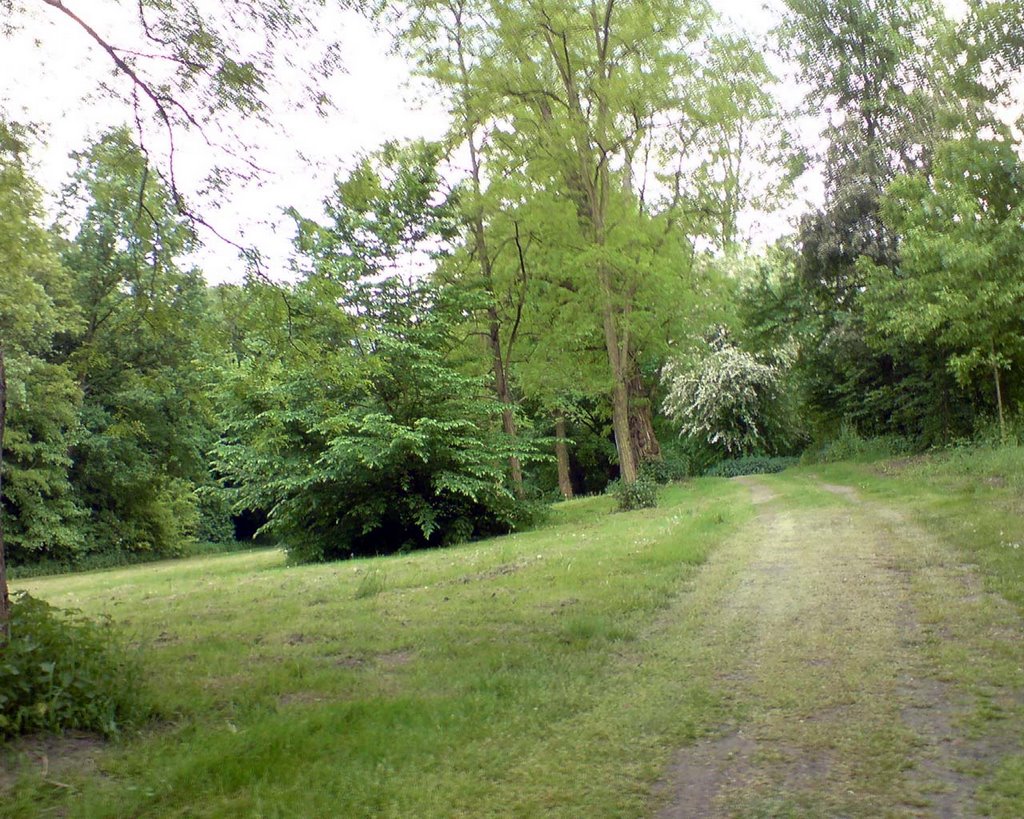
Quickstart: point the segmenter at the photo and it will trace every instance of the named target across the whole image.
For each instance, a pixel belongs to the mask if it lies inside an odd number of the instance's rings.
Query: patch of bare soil
[[[517,561],[498,565],[488,570],[471,574],[465,575],[447,582],[442,585],[449,585],[466,584],[500,578],[516,573],[530,565],[532,561],[528,559],[524,559]]]
[[[1007,755],[1021,752],[1018,718],[977,725],[978,696],[995,701],[998,714],[1022,714],[1024,692],[985,682],[984,673],[966,685],[936,649],[945,640],[962,647],[983,668],[987,651],[1024,660],[1018,616],[985,593],[972,569],[894,509],[861,498],[853,488],[814,483],[850,503],[814,509],[786,510],[784,496],[761,514],[736,541],[713,555],[704,571],[733,574],[706,622],[707,639],[719,645],[714,681],[745,719],[716,736],[680,750],[654,793],[662,817],[783,816],[976,816],[975,796],[984,779]],[[771,491],[746,478],[756,503],[767,504]]]
[[[819,487],[832,494],[837,495],[853,503],[861,503],[861,498],[855,488],[848,486],[832,484],[824,482],[817,482]]]
[[[754,476],[740,476],[733,479],[736,482],[747,486],[751,493],[752,498],[754,505],[761,505],[769,503],[777,497],[775,492]]]
[[[414,660],[416,655],[414,651],[410,649],[402,649],[381,653],[375,656],[375,661],[379,667],[390,670],[400,668],[409,664]]]
[[[56,787],[67,787],[62,780],[71,774],[87,774],[95,772],[97,758],[107,746],[107,741],[101,736],[83,732],[69,732],[62,735],[33,735],[12,740],[0,746],[0,794],[11,787],[21,778],[27,775],[37,775]]]
[[[755,742],[737,731],[725,736],[701,741],[688,752],[679,756],[668,770],[661,789],[663,796],[668,796],[669,801],[659,815],[663,819],[695,819],[714,815],[716,795],[740,784],[747,774],[748,766],[740,762],[749,759],[757,748]]]

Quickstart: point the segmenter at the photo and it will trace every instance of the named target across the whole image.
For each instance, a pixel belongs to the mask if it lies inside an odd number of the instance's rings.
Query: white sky
[[[411,87],[408,67],[388,52],[388,41],[357,14],[333,8],[325,9],[318,24],[325,36],[339,39],[346,72],[332,80],[329,89],[337,110],[324,120],[311,115],[281,114],[282,129],[248,128],[245,138],[257,146],[255,160],[273,171],[258,185],[235,189],[223,209],[204,213],[220,232],[243,244],[257,244],[269,262],[271,274],[282,267],[290,249],[291,222],[281,216],[281,208],[289,205],[316,216],[337,170],[387,139],[438,138],[445,130],[446,118],[438,101]],[[35,176],[47,191],[58,191],[73,167],[67,152],[81,147],[107,127],[124,121],[127,115],[124,106],[94,92],[100,82],[110,77],[109,61],[77,26],[49,8],[33,12],[22,29],[0,45],[0,106],[13,118],[37,122],[45,127],[45,148],[35,153]],[[765,34],[777,17],[757,0],[710,0],[722,15],[755,36]],[[203,236],[208,248],[196,259],[211,282],[240,280],[245,268],[232,249],[210,236]],[[81,10],[99,31],[117,41],[127,9],[115,0],[79,0],[70,7]],[[194,139],[179,148],[179,176],[185,191],[195,188],[213,160],[203,144]],[[821,200],[821,182],[813,172],[803,178],[790,216]],[[777,236],[787,228],[785,213],[766,228]],[[801,90],[788,86],[788,104],[796,103]],[[811,123],[806,141],[814,138],[821,124]]]
[[[332,79],[329,89],[337,110],[324,119],[312,114],[281,113],[282,127],[275,131],[262,126],[242,128],[246,140],[255,145],[254,160],[270,171],[259,184],[234,189],[227,205],[218,211],[204,211],[204,216],[223,234],[242,244],[253,243],[263,248],[272,264],[281,265],[290,246],[291,224],[279,212],[288,205],[315,215],[337,169],[388,139],[442,136],[446,120],[440,107],[417,103],[409,84],[409,72],[401,61],[387,54],[387,40],[356,13],[325,9],[319,28],[340,40],[345,72]],[[0,104],[12,118],[44,125],[44,148],[34,151],[35,176],[47,192],[57,192],[75,166],[67,153],[81,148],[107,128],[125,121],[130,114],[124,105],[94,92],[99,83],[110,78],[110,61],[73,22],[48,10],[34,13],[26,25],[0,46]],[[178,177],[184,192],[195,189],[216,158],[200,140],[186,137],[178,149]],[[245,271],[234,250],[210,236],[203,237],[208,247],[198,260],[210,281],[239,281]],[[96,29],[117,43],[118,22],[126,9],[107,0],[79,3]]]

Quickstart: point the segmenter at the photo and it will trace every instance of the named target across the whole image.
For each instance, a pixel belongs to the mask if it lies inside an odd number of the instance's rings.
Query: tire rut
[[[732,573],[703,624],[709,644],[718,646],[715,685],[727,692],[738,718],[717,735],[678,752],[657,792],[664,805],[659,817],[795,815],[800,816],[973,816],[979,779],[970,772],[993,767],[999,759],[1020,749],[1013,732],[990,726],[987,735],[969,737],[965,727],[973,708],[970,695],[952,682],[932,649],[945,633],[969,645],[978,642],[958,620],[953,604],[997,605],[981,589],[976,577],[947,550],[897,511],[860,497],[854,488],[808,482],[808,491],[822,490],[836,499],[823,505],[791,504],[758,479],[746,478],[759,515],[735,541],[712,556],[706,571]],[[1000,612],[1002,634],[1020,634],[1020,621],[1007,604]],[[1009,710],[1020,700],[1020,692],[997,691]],[[970,650],[980,657],[985,648],[975,644]]]

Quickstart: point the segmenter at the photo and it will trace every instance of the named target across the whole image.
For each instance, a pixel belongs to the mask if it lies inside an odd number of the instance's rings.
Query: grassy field
[[[4,815],[33,815],[45,806],[67,805],[71,815],[447,816],[498,813],[639,814],[669,751],[718,723],[724,706],[701,674],[686,667],[688,642],[678,640],[676,619],[665,616],[708,553],[750,514],[744,488],[715,480],[666,489],[660,509],[610,516],[611,499],[597,497],[555,507],[550,523],[538,531],[439,552],[317,566],[287,567],[280,551],[255,552],[99,573],[21,581],[16,585],[57,605],[110,614],[144,650],[149,688],[161,718],[154,730],[95,753],[43,778],[30,755],[23,754],[26,771],[0,802]]]
[[[141,650],[156,721],[140,734],[106,745],[84,739],[14,744],[2,753],[0,815],[141,816],[643,816],[673,799],[661,781],[683,747],[713,754],[712,742],[737,726],[760,725],[765,737],[799,738],[783,714],[818,677],[793,678],[787,658],[802,635],[788,630],[756,639],[721,602],[759,593],[739,568],[744,551],[762,547],[750,485],[710,478],[664,489],[659,509],[612,515],[608,497],[557,505],[548,524],[535,531],[443,551],[293,568],[279,551],[251,552],[96,573],[18,581],[15,585],[60,606],[109,614]],[[864,498],[863,519],[892,508],[933,535],[949,562],[968,565],[990,592],[951,640],[924,641],[925,659],[957,690],[980,692],[957,718],[957,730],[986,732],[986,721],[1019,728],[1023,712],[1000,706],[985,691],[1019,689],[1021,652],[974,639],[1001,618],[1024,614],[1024,463],[1017,449],[871,464],[815,466],[757,479],[795,522],[841,520],[829,504],[848,502],[821,489],[822,481],[851,487]],[[868,742],[844,725],[819,727],[821,746],[873,754],[877,765],[848,775],[880,778],[879,759],[889,765],[873,801],[848,803],[850,816],[904,788],[898,756],[914,744],[908,732],[879,731]],[[1024,816],[1024,757],[1007,746],[995,771],[980,772],[978,805],[994,815]],[[752,803],[745,815],[825,815],[800,800]],[[922,587],[913,592],[922,617],[942,619],[946,591]],[[874,685],[879,672],[851,655],[849,686]],[[933,553],[914,555],[919,540],[906,539],[901,559],[927,569]],[[898,537],[904,518],[893,516],[876,537]],[[764,667],[756,684],[729,682]]]

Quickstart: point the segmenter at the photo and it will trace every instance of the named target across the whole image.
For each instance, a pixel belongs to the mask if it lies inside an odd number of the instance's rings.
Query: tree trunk
[[[619,463],[620,477],[625,484],[635,483],[637,476],[637,470],[629,424],[629,396],[625,373],[625,362],[629,358],[621,348],[613,310],[610,305],[606,305],[604,311],[604,324],[606,347],[613,381],[612,398],[612,424]]]
[[[517,429],[512,408],[512,397],[502,355],[499,323],[495,310],[491,308],[489,339],[492,354],[495,390],[498,399],[502,406],[502,421],[503,431],[512,438],[517,437]],[[513,455],[509,459],[509,466],[515,494],[520,500],[525,496],[521,464],[519,458]]]
[[[629,413],[630,433],[635,455],[638,465],[662,460],[662,453],[653,426],[653,416],[651,406],[650,393],[639,374],[635,372],[629,383],[629,392],[630,396]]]
[[[471,176],[475,198],[474,209],[469,218],[481,272],[487,291],[493,302],[495,298],[492,262],[488,247],[488,239],[483,210],[479,204],[483,192],[482,167],[475,131],[476,122],[470,118],[470,87],[469,72],[464,51],[462,11],[456,15],[456,41],[464,109],[463,133],[469,150]],[[496,395],[502,406],[502,425],[504,433],[514,439],[518,435],[512,408],[513,403],[502,350],[500,317],[493,304],[488,310],[488,341],[492,356],[494,381]],[[513,484],[513,490],[517,498],[523,499],[525,495],[521,462],[515,455],[509,457],[509,469]],[[514,329],[509,340],[510,351],[515,339]]]
[[[1006,444],[1006,435],[1005,420],[1000,376],[998,364],[993,356],[993,368],[1000,432],[1000,440],[1002,444]]]
[[[0,345],[0,645],[4,645],[10,641],[10,602],[6,571],[3,520],[2,488],[3,484],[3,451],[7,401],[7,387],[3,347]]]
[[[569,455],[566,440],[566,426],[564,413],[558,412],[555,417],[555,449],[557,464],[559,489],[565,499],[573,499],[574,493],[569,468]]]

